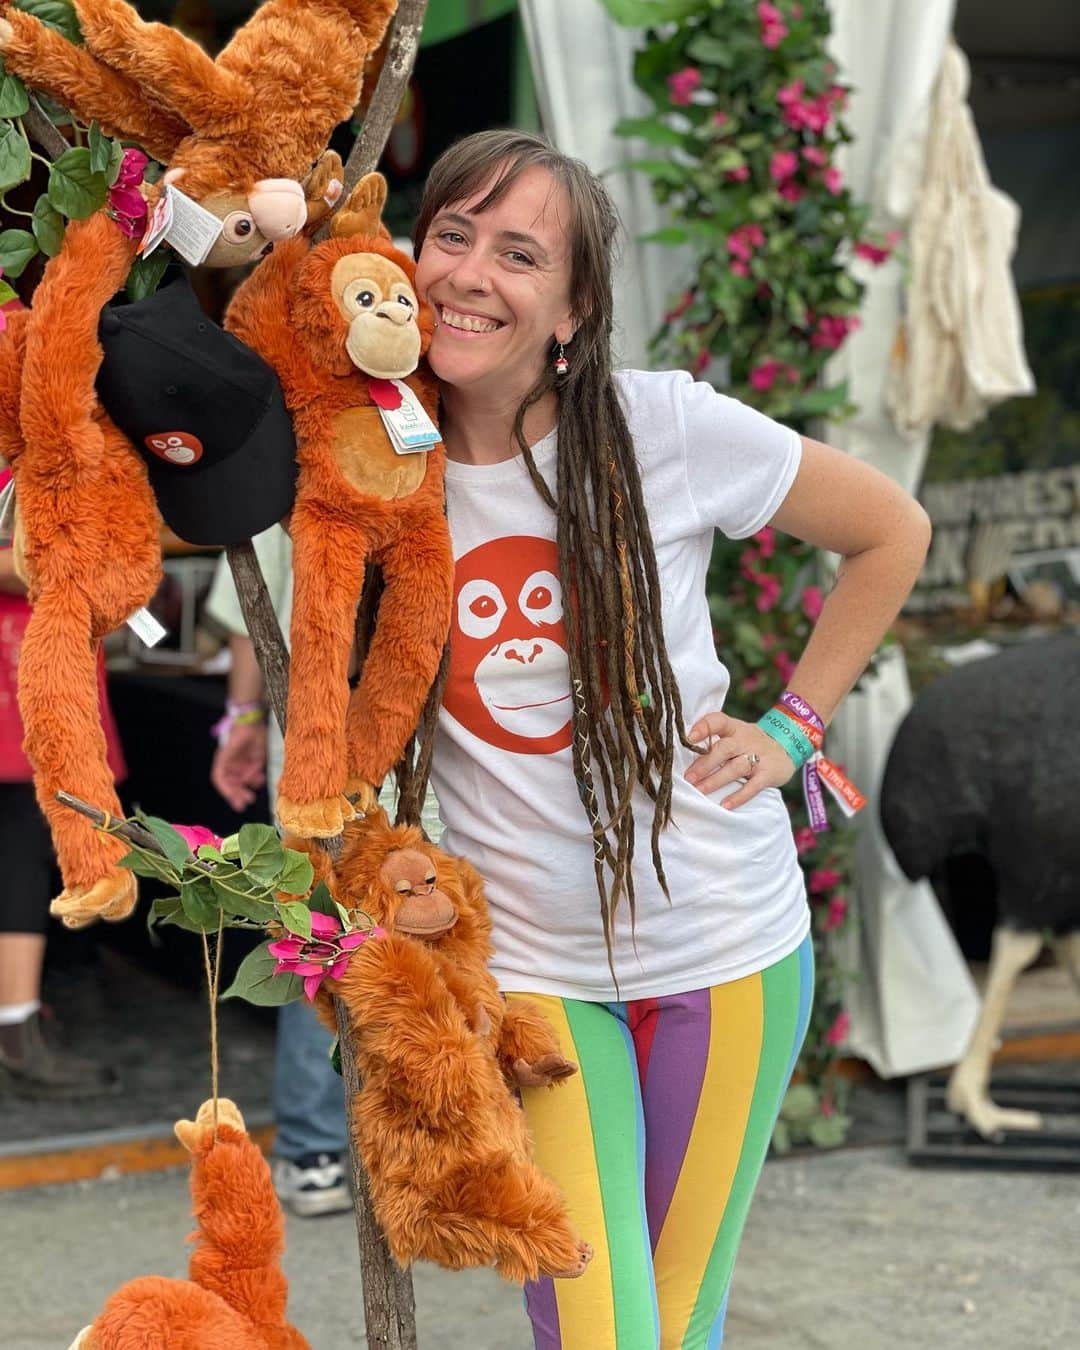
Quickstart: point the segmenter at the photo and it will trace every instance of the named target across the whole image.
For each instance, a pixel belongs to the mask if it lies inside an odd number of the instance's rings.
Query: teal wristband
[[[759,718],[757,724],[766,734],[783,748],[792,760],[796,768],[800,768],[815,756],[815,748],[809,740],[788,717],[774,707]]]

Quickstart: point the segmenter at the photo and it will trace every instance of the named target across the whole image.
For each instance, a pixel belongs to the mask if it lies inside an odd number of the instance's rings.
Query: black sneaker
[[[42,1016],[39,1010],[20,1023],[0,1027],[0,1095],[7,1093],[26,1098],[73,1099],[110,1094],[120,1089],[117,1076],[111,1068],[95,1060],[59,1050],[48,1043],[42,1033]]]
[[[272,1173],[275,1190],[281,1203],[300,1217],[311,1217],[352,1210],[353,1203],[342,1155],[337,1153],[309,1153],[294,1159],[277,1158],[273,1160]]]

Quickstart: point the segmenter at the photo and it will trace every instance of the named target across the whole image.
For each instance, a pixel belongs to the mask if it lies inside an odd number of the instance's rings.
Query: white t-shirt
[[[650,842],[653,805],[641,791],[635,804],[636,929],[633,940],[625,897],[615,915],[614,956],[618,992],[609,975],[587,818],[575,786],[570,745],[570,695],[553,514],[540,498],[520,456],[495,465],[447,464],[447,498],[456,570],[450,676],[435,749],[433,783],[446,829],[442,847],[467,857],[486,879],[495,948],[492,970],[502,989],[601,1001],[669,995],[741,978],[782,959],[798,946],[809,929],[809,913],[786,808],[777,789],[767,789],[733,813],[721,809],[720,802],[736,785],[707,796],[683,780],[693,754],[676,745],[672,819],[660,842],[672,903],[665,898],[652,868]],[[689,728],[702,714],[722,708],[730,678],[715,649],[704,586],[715,528],[736,539],[755,533],[772,517],[788,492],[798,467],[801,445],[796,433],[680,372],[622,371],[616,377],[638,458],[660,576],[666,644]],[[554,492],[557,436],[553,433],[532,448],[536,465]]]

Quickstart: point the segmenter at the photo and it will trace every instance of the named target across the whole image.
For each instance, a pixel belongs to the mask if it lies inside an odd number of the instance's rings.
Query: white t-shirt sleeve
[[[794,480],[801,457],[801,441],[798,433],[735,399],[717,392],[710,384],[695,380],[686,372],[674,372],[674,393],[682,424],[688,495],[702,528],[714,527],[733,540],[746,538],[765,526],[784,500]]]

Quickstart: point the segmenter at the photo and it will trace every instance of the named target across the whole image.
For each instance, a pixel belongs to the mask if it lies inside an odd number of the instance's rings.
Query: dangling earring
[[[554,369],[556,377],[560,379],[564,378],[568,375],[569,369],[569,363],[565,355],[564,344],[559,342],[557,351],[554,362]]]

